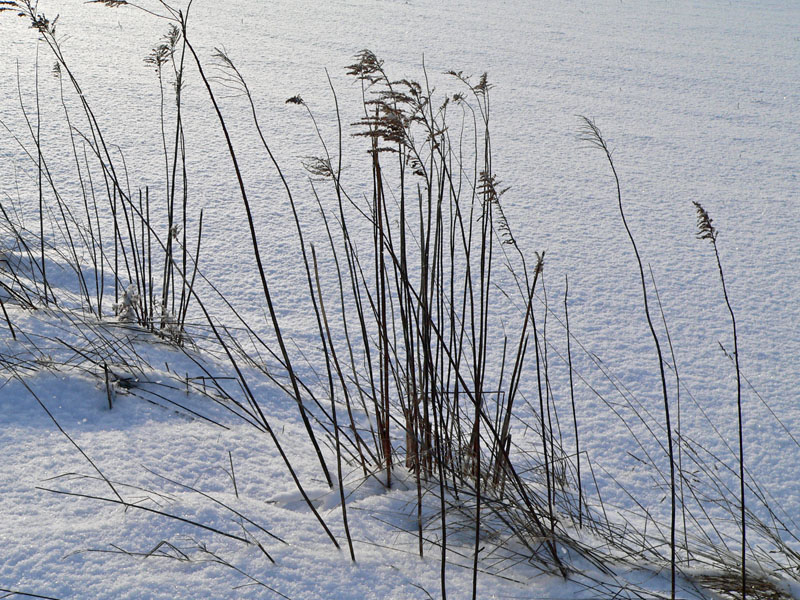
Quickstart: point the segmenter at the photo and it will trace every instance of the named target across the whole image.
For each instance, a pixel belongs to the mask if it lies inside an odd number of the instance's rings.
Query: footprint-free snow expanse
[[[223,47],[249,84],[265,135],[293,190],[308,241],[327,249],[327,239],[303,162],[322,152],[307,111],[285,100],[300,94],[335,152],[337,121],[326,68],[346,127],[362,118],[361,88],[344,70],[365,47],[377,54],[391,78],[427,80],[443,96],[465,91],[449,70],[478,76],[486,70],[491,88],[492,171],[507,189],[502,206],[518,246],[529,257],[546,250],[544,274],[534,307],[543,320],[547,301],[553,400],[559,412],[565,447],[572,447],[565,331],[560,323],[567,274],[581,448],[596,467],[594,477],[609,509],[647,512],[660,523],[669,523],[669,492],[639,465],[644,451],[668,474],[662,433],[663,409],[659,371],[642,305],[638,266],[618,211],[614,180],[604,155],[581,140],[579,114],[594,119],[612,149],[628,221],[639,247],[653,300],[648,265],[654,275],[680,374],[682,434],[707,448],[706,464],[717,471],[737,469],[736,372],[730,357],[733,340],[712,246],[698,238],[694,200],[706,207],[719,231],[717,243],[737,324],[742,375],[746,466],[789,530],[800,538],[800,230],[800,10],[796,1],[701,2],[375,1],[194,1],[188,28],[201,59],[211,65],[213,49]],[[7,301],[12,322],[30,338],[12,341],[3,319],[0,349],[0,589],[54,598],[420,598],[441,596],[439,551],[433,543],[421,559],[416,548],[416,487],[412,476],[401,476],[390,491],[350,467],[348,509],[358,562],[332,546],[301,499],[269,438],[213,401],[202,376],[235,377],[223,353],[193,356],[141,336],[117,352],[146,367],[132,390],[122,386],[110,411],[105,383],[94,375],[51,365],[83,360],[73,348],[90,339],[57,311],[26,311]],[[57,39],[107,138],[125,155],[126,180],[163,201],[164,169],[158,76],[143,60],[168,30],[166,21],[130,6],[42,0],[37,8],[57,23]],[[195,232],[203,208],[202,271],[258,334],[273,344],[273,333],[253,258],[250,235],[222,133],[197,70],[187,67],[183,114],[189,183],[187,231]],[[0,200],[5,210],[38,232],[37,155],[19,102],[35,127],[37,56],[42,148],[62,195],[79,203],[73,156],[51,52],[24,20],[7,10],[0,18]],[[325,378],[292,216],[281,184],[251,124],[248,104],[210,67],[247,184],[273,300],[299,372],[310,381]],[[293,399],[253,369],[247,373],[314,504],[343,542],[339,493],[325,485]],[[506,558],[503,567],[477,577],[477,598],[592,598],[611,593],[541,573],[522,560]],[[262,542],[274,564],[257,547],[152,513],[85,498],[67,497],[40,488],[110,496],[98,474],[56,426],[37,398],[109,479],[121,485],[127,500]],[[342,182],[359,202],[373,192],[364,140],[344,135]],[[446,572],[448,597],[467,598],[472,594],[471,554],[452,556]],[[669,571],[652,571],[619,566],[619,578],[653,594],[669,594]],[[241,325],[225,303],[202,281],[197,285],[211,314],[233,328]],[[519,297],[505,302],[499,293],[495,318],[512,332],[521,318]],[[520,386],[527,399],[536,398],[536,371],[530,358]],[[69,273],[53,257],[52,286],[68,288]],[[319,271],[323,289],[339,289],[330,262]],[[253,527],[195,490],[211,495],[263,527]],[[739,482],[731,474],[729,490],[715,490],[735,506]],[[471,548],[470,533],[454,530],[453,548]],[[629,428],[657,431],[643,449]],[[488,349],[489,364],[500,365],[502,342]],[[124,327],[90,333],[127,340]],[[536,442],[538,434],[519,428],[516,439]],[[336,463],[331,445],[322,444],[330,466]],[[75,96],[65,85],[67,104],[77,111]],[[13,261],[4,229],[3,257]],[[159,12],[159,3],[144,0],[141,6]],[[656,305],[657,330],[667,340]],[[204,317],[193,305],[190,321]]]

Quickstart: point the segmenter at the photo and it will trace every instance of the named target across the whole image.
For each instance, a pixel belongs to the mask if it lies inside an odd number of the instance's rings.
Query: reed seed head
[[[697,202],[693,201],[695,207],[697,212],[697,220],[698,228],[697,239],[708,239],[714,244],[715,244],[718,233],[717,229],[713,226],[713,221],[706,210]]]

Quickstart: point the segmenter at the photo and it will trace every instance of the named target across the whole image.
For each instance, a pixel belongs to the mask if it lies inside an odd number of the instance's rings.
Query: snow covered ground
[[[324,137],[333,144],[337,122],[325,68],[339,99],[345,128],[360,118],[361,89],[343,69],[363,47],[374,51],[392,77],[425,78],[443,95],[465,91],[445,70],[490,74],[493,171],[508,189],[502,204],[517,243],[527,256],[546,249],[544,280],[551,308],[548,343],[554,356],[565,352],[566,338],[556,319],[563,316],[564,275],[569,275],[571,332],[587,351],[573,345],[582,448],[595,466],[597,484],[608,506],[669,522],[669,494],[640,462],[648,451],[666,474],[660,377],[642,306],[638,268],[617,208],[615,183],[603,155],[579,140],[579,114],[594,118],[613,150],[627,216],[645,265],[653,269],[680,372],[682,434],[706,448],[705,462],[731,487],[725,501],[736,505],[736,447],[736,371],[718,343],[733,351],[730,324],[710,243],[696,239],[695,200],[707,209],[719,230],[718,246],[738,327],[743,387],[747,467],[788,529],[800,537],[800,359],[800,203],[800,6],[794,2],[447,2],[368,0],[195,2],[190,12],[189,33],[203,61],[211,64],[213,47],[224,47],[250,85],[268,142],[291,183],[308,239],[324,247],[325,235],[302,161],[322,151],[307,112],[284,101],[298,93],[313,111]],[[416,488],[411,475],[388,491],[347,466],[348,509],[357,562],[333,546],[301,499],[269,437],[229,412],[200,376],[236,376],[223,354],[195,356],[118,325],[70,322],[68,312],[26,311],[7,302],[13,324],[31,337],[14,342],[3,324],[0,406],[0,588],[55,598],[417,598],[441,596],[439,551],[433,543],[419,559],[415,535]],[[142,61],[167,31],[167,22],[130,7],[41,0],[39,10],[58,21],[57,38],[108,139],[123,149],[130,185],[163,197],[164,167],[157,74]],[[259,335],[273,339],[235,178],[218,123],[196,70],[188,68],[184,101],[191,233],[204,209],[201,269]],[[17,95],[35,124],[35,66],[38,51],[42,147],[64,198],[80,194],[50,52],[23,20],[0,12],[0,176],[0,203],[38,229],[37,168],[13,138],[33,149]],[[303,377],[321,371],[318,346],[292,219],[282,187],[253,129],[246,100],[215,81],[242,165],[275,305]],[[338,492],[325,485],[293,400],[253,368],[245,372],[306,489],[340,543],[344,540]],[[577,576],[566,582],[510,557],[477,578],[477,598],[604,598],[612,588],[591,589]],[[77,351],[100,340],[123,362],[140,366],[139,381],[128,390],[117,376],[115,408],[109,411],[106,384]],[[129,501],[246,538],[243,542],[165,516],[90,499],[64,496],[40,488],[116,497],[55,423],[42,404]],[[472,596],[470,534],[454,528],[446,582],[450,598]],[[343,182],[355,199],[372,193],[363,140],[345,137]],[[650,572],[642,560],[639,571],[619,564],[619,578],[656,594],[669,594],[669,571]],[[560,363],[550,376],[566,442],[570,448],[568,373]],[[202,283],[201,294],[214,317],[235,328],[240,324],[223,302]],[[498,301],[497,318],[513,329],[519,305]],[[529,358],[521,389],[533,402],[536,374]],[[69,272],[58,270],[53,256],[54,287],[68,288]],[[329,265],[320,272],[324,289],[335,289],[336,277]],[[195,490],[217,499],[258,524],[262,530]],[[735,536],[736,525],[721,518],[716,524]],[[700,500],[713,514],[714,496]],[[489,349],[497,365],[502,348]]]

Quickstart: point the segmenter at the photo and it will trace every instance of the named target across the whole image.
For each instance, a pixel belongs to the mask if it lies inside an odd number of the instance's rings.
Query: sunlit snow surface
[[[611,144],[629,222],[645,262],[654,271],[683,382],[730,445],[736,447],[735,370],[718,345],[733,346],[711,246],[697,239],[693,201],[700,201],[713,217],[731,302],[736,312],[743,374],[793,435],[800,439],[800,5],[794,2],[507,2],[339,1],[221,2],[197,0],[190,11],[189,31],[202,58],[209,62],[214,46],[223,46],[249,81],[269,143],[292,183],[310,239],[325,239],[301,160],[321,153],[308,115],[283,101],[299,93],[315,113],[326,139],[335,140],[336,121],[326,68],[337,92],[345,126],[359,119],[360,88],[343,70],[364,47],[379,55],[391,77],[428,78],[441,94],[464,91],[445,71],[490,74],[493,170],[509,191],[502,198],[511,229],[525,253],[546,250],[545,283],[555,314],[563,313],[564,274],[569,274],[571,331],[660,422],[661,400],[657,365],[643,312],[636,262],[617,210],[615,185],[603,156],[580,141],[578,114],[593,117]],[[237,568],[290,598],[414,598],[440,594],[436,551],[419,560],[412,545],[379,519],[397,520],[411,496],[366,485],[353,496],[354,537],[371,542],[357,546],[358,564],[331,546],[310,516],[293,502],[295,491],[269,440],[238,422],[228,431],[125,397],[109,413],[104,392],[95,380],[40,373],[27,382],[108,478],[164,491],[186,514],[233,532],[238,526],[190,493],[158,482],[144,467],[235,502],[227,470],[230,450],[237,467],[241,511],[291,544],[269,544],[275,566],[256,551],[156,516],[40,491],[52,476],[92,470],[18,381],[0,387],[0,587],[60,598],[196,598],[277,597],[239,572],[209,560],[129,556],[89,550],[149,552],[160,542],[203,543]],[[143,59],[166,31],[166,23],[140,11],[66,0],[40,3],[40,11],[55,18],[66,56],[108,137],[123,149],[133,187],[163,187],[158,83]],[[188,70],[185,117],[192,210],[205,209],[202,268],[257,331],[270,335],[238,192],[221,132],[196,71]],[[300,290],[304,289],[293,225],[281,186],[252,129],[244,100],[231,93],[223,101],[256,215],[267,273],[284,328],[300,347],[314,347],[316,332]],[[800,523],[800,449],[748,386],[744,395],[745,453],[749,467],[777,504]],[[597,464],[638,491],[638,501],[664,517],[663,491],[636,479],[633,443],[621,423],[583,382],[576,383],[583,447]],[[27,111],[33,111],[37,34],[9,12],[0,17],[0,119],[29,146],[18,98],[18,81]],[[4,127],[0,131],[0,203],[19,206],[29,222],[37,220],[36,170]],[[52,173],[64,190],[74,189],[69,162],[56,160],[69,144],[47,47],[38,44],[43,146],[64,170]],[[311,492],[326,493],[291,400],[264,384],[260,391]],[[585,590],[519,568],[506,578],[478,577],[478,598],[590,597]],[[347,137],[342,180],[356,199],[369,192],[363,175],[363,144]],[[687,397],[682,428],[733,464],[731,456]],[[576,367],[596,389],[614,399],[612,386],[585,353],[575,356]],[[448,571],[448,591],[454,599],[471,595],[471,571],[455,566]],[[56,337],[58,326],[37,315],[17,317],[39,335]],[[335,500],[321,500],[326,519],[342,534]],[[611,502],[630,507],[632,499],[615,495],[608,474],[596,472],[601,488],[608,483]],[[561,367],[553,383],[566,416],[565,373]],[[157,347],[153,364],[185,360]],[[554,329],[552,345],[564,350],[563,329]],[[208,295],[209,309],[225,314],[223,303]],[[512,328],[519,316],[509,308],[501,316]],[[664,592],[664,577],[643,584]],[[3,332],[3,353],[13,352],[12,340]],[[322,272],[323,281],[335,286],[333,272]]]

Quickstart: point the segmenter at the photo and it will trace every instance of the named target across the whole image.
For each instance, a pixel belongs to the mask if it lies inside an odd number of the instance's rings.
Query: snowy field
[[[800,274],[800,4],[793,1],[708,2],[331,0],[195,2],[189,11],[188,35],[215,92],[239,161],[276,317],[297,375],[334,486],[329,487],[293,396],[253,254],[251,234],[225,137],[194,59],[187,53],[181,109],[186,162],[177,161],[178,205],[186,197],[186,222],[176,227],[175,244],[187,243],[190,265],[203,210],[199,271],[182,346],[113,315],[114,226],[108,207],[109,180],[95,164],[94,139],[64,66],[55,77],[53,51],[15,10],[0,12],[0,109],[1,297],[8,314],[0,319],[0,590],[22,598],[440,598],[483,598],[670,598],[670,473],[659,363],[643,306],[639,267],[619,212],[614,176],[604,153],[582,139],[582,115],[594,120],[611,150],[628,222],[641,256],[653,321],[664,355],[673,434],[680,433],[682,460],[677,598],[735,598],[741,552],[736,373],[731,325],[712,244],[697,237],[697,201],[712,217],[728,296],[736,317],[742,392],[749,574],[763,585],[747,597],[800,599]],[[353,454],[342,456],[343,481],[355,562],[350,558],[337,479],[328,374],[293,215],[283,184],[260,140],[247,98],[213,54],[223,48],[249,86],[262,132],[292,191],[308,252],[314,243],[321,289],[334,326],[329,339],[344,362],[348,351],[339,313],[347,314],[356,338],[356,310],[345,289],[343,310],[332,246],[345,261],[332,182],[303,168],[327,146],[352,202],[368,213],[373,191],[368,138],[352,136],[364,114],[361,84],[345,72],[364,48],[374,52],[391,80],[412,79],[450,101],[447,136],[464,152],[467,187],[473,159],[483,163],[482,125],[474,126],[471,111],[490,108],[491,172],[505,191],[499,201],[516,245],[496,243],[496,286],[490,289],[485,389],[508,388],[527,300],[508,268],[522,251],[532,276],[536,251],[546,255],[531,305],[550,369],[540,385],[532,330],[511,426],[512,454],[531,494],[544,499],[540,390],[544,384],[548,423],[565,465],[558,535],[514,536],[526,517],[503,530],[502,510],[485,514],[477,576],[473,566],[475,497],[444,492],[434,476],[421,489],[405,458],[399,398],[391,405],[396,463],[390,490],[380,463],[364,469]],[[57,22],[54,38],[92,111],[132,207],[148,189],[153,231],[167,240],[165,201],[172,171],[176,116],[171,63],[164,63],[163,88],[148,57],[170,25],[159,2],[112,8],[76,0],[40,1],[37,10]],[[88,314],[71,263],[87,273],[89,305],[97,298],[91,249],[70,252],[59,206],[69,206],[82,224],[89,185],[106,254],[102,320]],[[565,276],[569,278],[569,326],[587,518],[608,526],[582,527],[574,520],[575,448],[564,308]],[[350,206],[351,231],[364,265],[363,284],[376,290],[372,226]],[[49,282],[60,306],[41,308],[38,126],[45,171],[42,198]],[[250,415],[245,381],[320,518],[305,503],[270,434]],[[489,105],[450,72],[489,75]],[[566,579],[539,560],[551,547],[569,569]],[[238,343],[233,364],[206,316]],[[417,180],[409,174],[405,189],[417,207]],[[419,557],[418,514],[424,515],[424,556]],[[355,416],[363,432],[371,425],[367,407]],[[330,242],[315,191],[334,231]],[[710,583],[722,573],[733,583],[728,588]],[[391,228],[399,198],[389,195]],[[336,102],[344,131],[339,153]],[[137,283],[120,268],[121,287]],[[398,160],[384,153],[387,174]],[[339,421],[349,413],[338,395]],[[577,549],[594,548],[598,563]],[[37,291],[36,311],[24,305]]]

